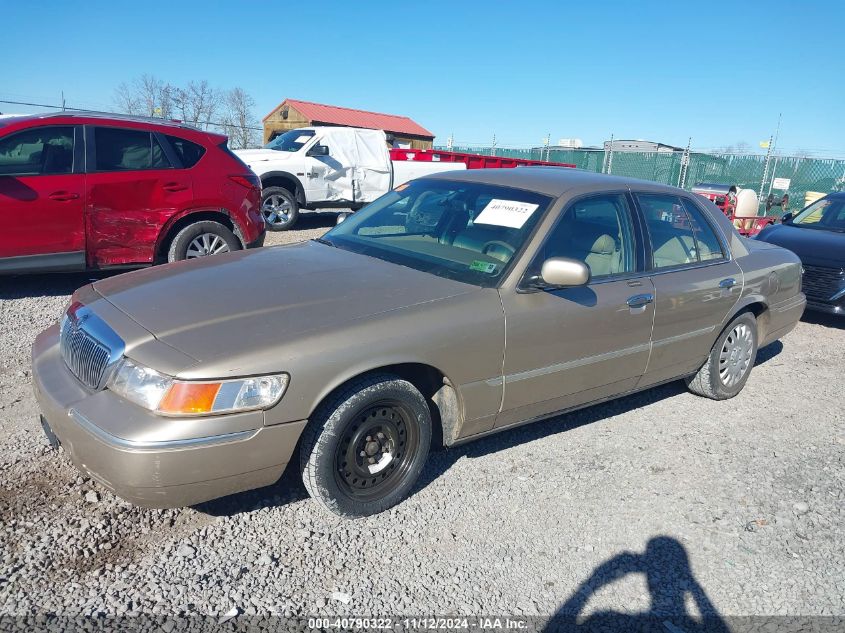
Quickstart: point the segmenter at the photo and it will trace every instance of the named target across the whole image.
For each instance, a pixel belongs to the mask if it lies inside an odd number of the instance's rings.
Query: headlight
[[[125,358],[121,363],[108,385],[109,389],[140,406],[163,415],[182,416],[217,414],[268,408],[277,403],[283,395],[289,380],[288,374],[279,374],[221,381],[181,381]]]

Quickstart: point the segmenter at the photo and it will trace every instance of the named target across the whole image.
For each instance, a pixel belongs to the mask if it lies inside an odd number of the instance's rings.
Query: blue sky
[[[220,88],[240,86],[255,98],[258,119],[286,97],[408,115],[435,133],[440,144],[452,133],[459,143],[489,143],[494,133],[500,145],[539,145],[548,132],[554,140],[573,136],[595,145],[608,138],[644,138],[684,146],[691,135],[693,148],[712,148],[745,142],[755,147],[774,131],[780,112],[783,117],[779,145],[785,151],[805,150],[819,156],[845,156],[845,85],[843,81],[845,2],[812,2],[599,2],[440,2],[393,2],[172,2],[164,4],[117,2],[5,2],[2,10],[4,39],[0,51],[0,98],[58,103],[62,89],[69,105],[109,109],[116,85],[147,72],[176,85],[201,78]],[[0,103],[0,112],[27,110]]]

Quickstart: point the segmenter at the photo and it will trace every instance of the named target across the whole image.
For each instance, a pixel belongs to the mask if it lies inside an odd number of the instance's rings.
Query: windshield
[[[277,137],[264,146],[267,149],[290,152],[295,152],[301,149],[315,134],[314,130],[297,129],[286,132]]]
[[[800,227],[845,232],[845,198],[824,198],[814,203],[797,214],[789,223]]]
[[[343,249],[364,254],[440,276],[484,287],[495,286],[551,202],[551,198],[536,193],[488,184],[421,179],[402,185],[370,204],[327,233],[321,241]]]

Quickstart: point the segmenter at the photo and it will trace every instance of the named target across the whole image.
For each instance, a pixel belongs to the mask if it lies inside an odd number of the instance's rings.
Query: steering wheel
[[[506,250],[508,258],[512,257],[516,254],[516,249],[511,245],[503,241],[497,240],[491,240],[484,244],[481,250],[482,254],[487,254],[492,248],[496,247]]]

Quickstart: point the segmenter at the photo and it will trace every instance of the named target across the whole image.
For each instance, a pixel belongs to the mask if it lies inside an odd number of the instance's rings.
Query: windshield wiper
[[[336,247],[336,245],[332,242],[331,241],[321,237],[322,238],[313,238],[312,241],[327,245],[331,247]]]

